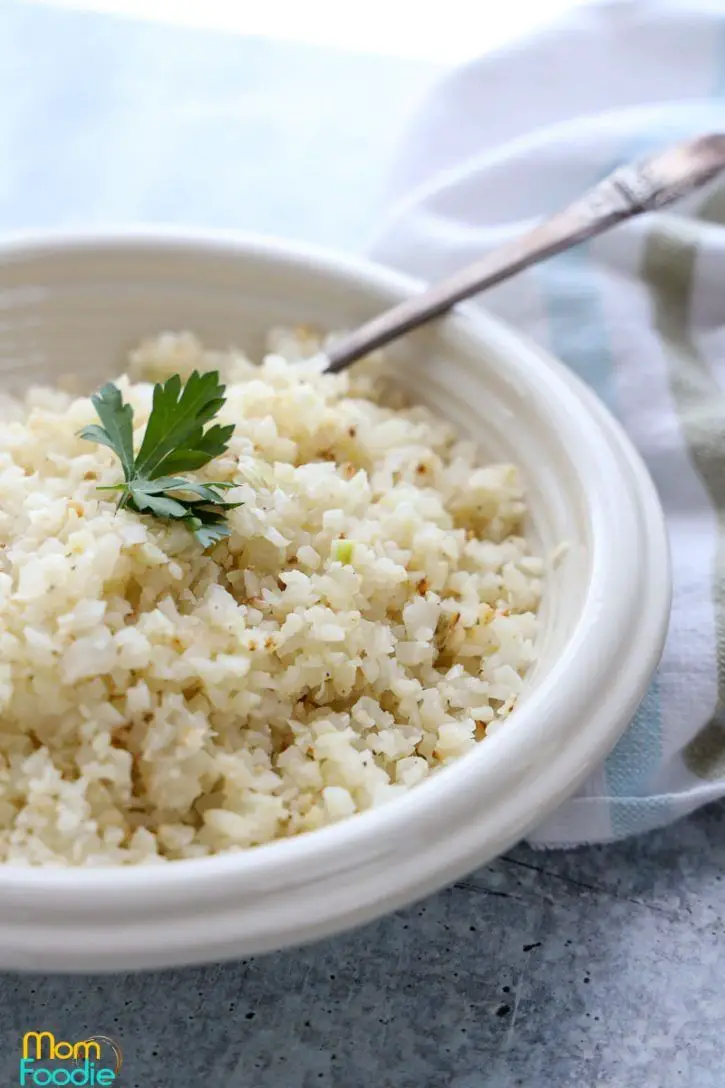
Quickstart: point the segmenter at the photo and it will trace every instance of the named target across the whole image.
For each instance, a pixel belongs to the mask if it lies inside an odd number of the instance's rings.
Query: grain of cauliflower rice
[[[382,400],[375,362],[349,375],[325,376],[311,355],[320,345],[308,334],[277,331],[260,367],[237,352],[207,352],[193,336],[165,334],[135,351],[118,386],[134,407],[136,444],[148,418],[153,380],[216,368],[227,383],[227,402],[218,419],[237,424],[228,451],[197,476],[236,482],[229,538],[205,552],[184,526],[120,510],[96,486],[118,482],[120,467],[111,450],[77,437],[95,418],[91,402],[57,390],[30,390],[23,404],[4,400],[0,431],[0,860],[19,864],[78,865],[149,863],[241,849],[320,827],[387,801],[469,751],[509,715],[534,654],[542,568],[520,533],[525,501],[517,472],[511,465],[480,466],[475,447],[427,409]]]

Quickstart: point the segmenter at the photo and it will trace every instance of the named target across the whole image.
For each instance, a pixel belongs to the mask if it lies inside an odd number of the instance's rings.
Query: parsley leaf
[[[166,459],[192,454],[203,457],[199,464],[183,465],[184,469],[200,467],[225,450],[233,428],[212,427],[204,436],[203,425],[213,419],[224,404],[224,386],[220,384],[218,371],[201,374],[194,372],[183,387],[178,373],[162,384],[158,383],[154,386],[152,410],[135,466],[138,475],[150,479],[172,472],[164,463]],[[220,441],[219,432],[223,433]]]
[[[106,445],[116,453],[121,463],[126,481],[132,480],[134,473],[133,433],[133,410],[131,405],[124,404],[120,390],[112,383],[108,383],[95,395],[90,398],[103,426],[92,425],[81,432],[81,437]]]
[[[225,501],[222,493],[235,485],[228,482],[203,482],[186,479],[177,473],[201,468],[226,450],[235,426],[215,424],[204,430],[225,403],[225,387],[220,383],[218,371],[201,374],[194,372],[183,386],[179,374],[154,386],[152,408],[138,455],[133,454],[133,406],[124,403],[120,390],[110,382],[91,398],[102,425],[88,425],[79,437],[107,446],[118,456],[123,470],[124,482],[98,489],[119,493],[119,505],[139,513],[184,522],[205,549],[230,534],[225,512],[241,505]]]

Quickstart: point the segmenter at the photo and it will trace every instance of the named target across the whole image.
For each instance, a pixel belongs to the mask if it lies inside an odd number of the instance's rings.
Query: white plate
[[[237,854],[137,868],[39,869],[0,865],[0,968],[88,971],[155,967],[237,957],[310,940],[364,922],[432,891],[502,852],[552,811],[607,754],[630,720],[660,657],[669,614],[670,575],[663,517],[651,481],[627,437],[591,394],[559,364],[495,320],[463,312],[401,342],[392,354],[401,382],[481,441],[490,453],[517,461],[526,476],[536,542],[547,551],[567,540],[568,553],[548,574],[541,653],[519,705],[506,725],[473,753],[389,805],[316,832]],[[420,289],[420,284],[370,264],[275,242],[229,235],[156,233],[26,237],[0,246],[0,376],[8,389],[75,371],[94,385],[120,370],[126,350],[145,335],[187,327],[216,347],[235,343],[258,353],[265,329],[276,324],[308,322],[337,327],[353,324]]]

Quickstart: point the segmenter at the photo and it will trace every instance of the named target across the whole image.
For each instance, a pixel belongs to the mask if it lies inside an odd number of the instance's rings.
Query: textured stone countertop
[[[103,1031],[122,1039],[126,1060],[120,1083],[127,1088],[478,1088],[721,1088],[725,1081],[725,938],[725,808],[718,805],[670,829],[628,843],[556,854],[535,853],[523,847],[416,907],[313,947],[225,966],[116,977],[0,976],[0,1078],[9,1086],[17,1083],[21,1033],[41,1024],[74,1039]],[[374,220],[382,171],[402,118],[436,70],[418,63],[345,55],[260,40],[229,38],[5,3],[0,8],[0,229],[109,222],[158,221],[249,228],[352,249],[361,247]]]

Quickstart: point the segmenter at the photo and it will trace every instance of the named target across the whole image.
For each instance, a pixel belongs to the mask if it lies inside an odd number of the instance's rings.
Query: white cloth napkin
[[[538,340],[580,374],[616,414],[643,455],[659,489],[669,524],[675,587],[671,626],[661,666],[635,720],[609,759],[570,800],[530,838],[542,847],[606,841],[662,825],[725,793],[725,251],[725,186],[717,186],[676,211],[644,217],[555,259],[486,294],[485,305]],[[707,131],[725,131],[725,6],[622,0],[580,9],[558,23],[452,72],[435,88],[405,135],[391,186],[391,207],[370,252],[375,258],[426,279],[436,279],[468,263],[572,199],[618,165],[672,141]]]

